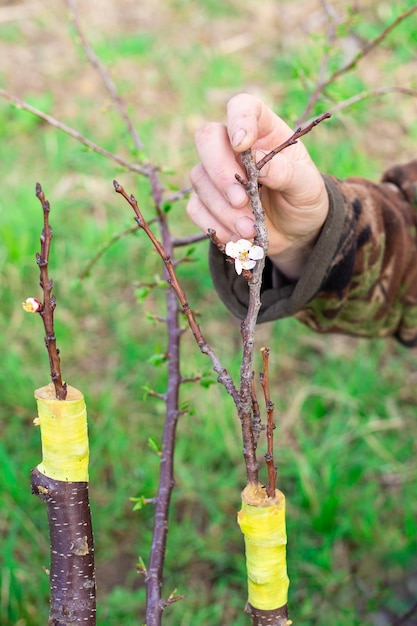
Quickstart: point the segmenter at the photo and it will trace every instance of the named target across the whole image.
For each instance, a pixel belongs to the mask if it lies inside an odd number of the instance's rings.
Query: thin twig
[[[251,388],[252,400],[252,427],[255,444],[256,447],[257,445],[261,431],[262,433],[263,428],[261,419],[261,415],[259,405],[256,395],[255,384],[254,378],[253,376]]]
[[[332,115],[341,111],[365,99],[387,95],[393,93],[398,93],[415,97],[417,97],[417,89],[410,88],[399,86],[392,86],[388,87],[384,87],[366,91],[362,91],[347,99],[338,103],[333,107],[329,108],[329,111]]]
[[[414,5],[400,15],[387,27],[373,39],[365,44],[352,59],[336,70],[326,79],[319,80],[310,96],[304,111],[298,120],[298,124],[303,123],[310,116],[314,106],[326,89],[343,75],[347,73],[358,65],[357,64],[373,50],[380,45],[395,28],[405,20],[417,11],[417,5]]]
[[[88,277],[91,271],[94,266],[109,249],[111,247],[116,243],[122,239],[132,234],[137,231],[139,227],[137,226],[132,227],[121,232],[117,233],[100,248],[97,252],[88,262],[82,271],[79,275],[79,278],[82,280]]]
[[[267,422],[266,426],[267,446],[267,453],[265,454],[265,458],[268,470],[268,482],[267,493],[270,498],[275,497],[277,471],[274,462],[274,431],[275,427],[273,415],[274,411],[274,405],[270,398],[269,381],[269,359],[270,349],[263,347],[261,351],[263,362],[263,371],[260,376],[260,380],[264,393],[265,403],[267,411]]]
[[[268,249],[268,236],[265,221],[265,215],[260,196],[259,176],[261,168],[281,151],[297,142],[299,138],[307,134],[322,121],[330,117],[330,113],[324,113],[305,127],[297,129],[292,136],[258,162],[255,162],[252,152],[248,150],[242,153],[241,158],[247,177],[247,182],[237,173],[236,178],[246,190],[250,200],[254,217],[254,223],[256,234],[254,242],[264,250],[264,257],[258,261],[248,282],[249,292],[249,300],[247,314],[241,326],[243,345],[242,361],[240,375],[240,402],[238,406],[238,413],[241,421],[244,452],[248,483],[258,483],[258,465],[256,459],[256,438],[253,429],[253,370],[255,335],[255,330],[261,303],[260,297],[265,259]]]
[[[186,237],[173,237],[172,241],[173,245],[174,248],[178,247],[182,247],[196,243],[206,240],[206,235],[203,233],[198,233],[200,234],[193,235]]]
[[[258,484],[258,464],[256,458],[256,442],[252,426],[253,414],[252,391],[255,331],[258,315],[261,305],[260,295],[262,282],[262,277],[268,246],[268,238],[265,223],[265,214],[261,202],[258,183],[260,170],[255,161],[251,150],[242,152],[241,158],[247,177],[247,181],[238,178],[244,187],[250,199],[255,221],[256,238],[255,243],[264,249],[264,257],[258,261],[248,282],[249,292],[249,300],[247,314],[241,325],[241,331],[243,344],[242,359],[240,374],[240,401],[238,412],[241,422],[244,454],[248,483]]]
[[[166,198],[165,201],[167,203],[173,203],[183,198],[191,193],[193,189],[192,186],[188,186],[176,192],[172,195]]]
[[[201,352],[209,357],[212,363],[213,368],[218,375],[219,382],[223,384],[228,392],[233,398],[237,405],[239,398],[237,390],[227,370],[223,367],[218,358],[206,341],[191,309],[181,286],[176,275],[171,258],[167,253],[164,247],[156,238],[143,216],[139,208],[137,201],[133,195],[129,196],[118,182],[114,180],[113,184],[116,192],[123,196],[133,209],[136,215],[136,220],[138,224],[145,232],[163,261],[168,274],[168,282],[175,293],[181,305],[182,310],[185,315],[196,342],[199,347]]]
[[[93,142],[74,129],[61,122],[52,116],[45,113],[37,109],[26,102],[8,92],[0,87],[0,96],[16,105],[16,107],[31,113],[84,145],[94,152],[107,158],[130,171],[149,177],[150,171],[150,166],[131,163],[119,155],[111,152]]]
[[[55,296],[51,294],[53,287],[53,280],[49,279],[48,272],[49,255],[52,236],[52,230],[49,223],[50,204],[45,198],[41,185],[37,182],[36,187],[36,195],[40,202],[43,210],[44,224],[40,238],[41,248],[41,252],[36,254],[36,260],[40,270],[40,285],[43,291],[43,303],[39,312],[43,320],[45,331],[45,345],[47,349],[50,363],[51,378],[54,385],[57,399],[62,400],[66,400],[67,390],[67,385],[62,380],[59,352],[56,345],[56,338],[54,328],[54,312],[56,305],[56,300]]]
[[[108,71],[103,65],[89,43],[79,21],[75,3],[74,0],[65,0],[69,10],[71,21],[79,37],[83,49],[89,62],[99,74],[106,88],[109,93],[117,111],[127,128],[129,134],[132,139],[135,148],[138,152],[143,150],[143,145],[136,131],[128,113],[124,102],[119,95],[116,87]]]
[[[314,119],[309,123],[306,126],[297,128],[291,137],[290,137],[276,148],[271,151],[255,164],[260,171],[273,157],[286,148],[290,146],[295,144],[301,137],[309,133],[316,126],[323,121],[331,117],[331,112],[326,112],[318,117]]]
[[[391,626],[402,626],[408,622],[409,618],[411,618],[416,612],[417,614],[417,602],[415,602],[404,614],[399,617],[393,622]]]

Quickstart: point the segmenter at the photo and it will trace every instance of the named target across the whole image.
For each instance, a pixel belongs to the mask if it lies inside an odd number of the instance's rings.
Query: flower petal
[[[231,241],[226,244],[225,251],[226,255],[230,257],[235,258],[237,257],[239,253],[235,242]]]
[[[249,251],[249,258],[255,260],[259,260],[263,258],[264,257],[264,253],[263,249],[259,246],[253,245]]]
[[[246,270],[249,270],[255,267],[257,261],[248,259],[243,262],[241,262],[242,268]]]
[[[31,298],[31,297],[26,299],[26,301],[22,303],[22,306],[25,311],[30,313],[34,313],[39,312],[41,308],[41,303],[35,298]]]
[[[244,267],[238,258],[236,258],[235,261],[235,269],[238,275],[240,275],[241,274]]]
[[[249,241],[245,239],[241,239],[236,242],[237,249],[239,250],[239,254],[240,253],[248,252],[253,246],[253,244]]]

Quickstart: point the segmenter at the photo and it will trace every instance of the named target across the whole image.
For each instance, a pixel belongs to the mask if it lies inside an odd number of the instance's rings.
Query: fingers
[[[187,212],[192,221],[204,232],[211,228],[215,230],[220,240],[225,243],[240,238],[252,238],[254,234],[253,217],[249,207],[249,201],[246,193],[242,188],[235,191],[243,191],[243,198],[244,206],[237,209],[218,188],[206,171],[201,163],[191,171],[191,181],[195,191],[187,204]]]
[[[217,123],[207,123],[197,130],[195,137],[196,146],[201,162],[191,171],[191,180],[195,193],[189,201],[187,211],[193,222],[206,233],[209,228],[216,230],[218,237],[224,242],[241,238],[251,239],[254,235],[253,215],[247,193],[235,178],[236,172],[245,178],[245,173],[237,153],[249,148],[255,148],[257,160],[289,138],[293,134],[288,125],[260,100],[247,94],[241,94],[231,99],[228,104],[227,113],[228,126]],[[299,142],[279,154],[262,169],[260,182],[274,194],[270,196],[273,218],[277,220],[276,210],[286,197],[289,210],[300,202],[302,208],[310,208],[315,179],[319,176],[303,144]],[[300,180],[303,184],[300,193]]]
[[[236,155],[231,146],[225,126],[217,123],[207,123],[197,130],[195,137],[196,148],[200,158],[203,170],[193,171],[191,179],[192,184],[199,194],[202,190],[204,181],[207,187],[208,178],[222,195],[236,208],[244,207],[248,202],[247,194],[235,178],[236,172],[243,176],[244,172],[241,165],[236,159]],[[208,176],[203,179],[201,175],[203,171]]]
[[[261,149],[270,150],[277,146],[289,137],[293,132],[289,126],[280,118],[265,104],[257,98],[248,94],[239,94],[231,99],[228,103],[227,108],[227,126],[230,142],[235,151],[241,152],[253,147]]]
[[[241,238],[254,238],[253,217],[248,196],[242,186],[236,181],[235,174],[244,175],[243,167],[236,159],[236,155],[231,146],[225,125],[214,123],[207,123],[198,130],[195,137],[196,146],[201,162],[191,172],[190,179],[195,192],[188,204],[187,211],[193,222],[206,233],[209,228],[215,229],[220,240],[224,242]]]

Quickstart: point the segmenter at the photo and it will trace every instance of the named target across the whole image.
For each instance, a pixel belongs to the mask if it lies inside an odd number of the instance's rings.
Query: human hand
[[[235,174],[246,177],[238,154],[250,148],[255,151],[255,157],[257,161],[292,135],[293,131],[259,99],[247,94],[240,94],[229,101],[227,109],[227,124],[207,123],[197,130],[195,137],[196,146],[201,162],[193,168],[190,176],[194,191],[187,205],[187,212],[194,223],[205,232],[210,228],[214,229],[220,241],[225,243],[243,238],[252,239],[255,235],[254,222],[250,201],[244,188],[236,181]],[[262,184],[262,203],[265,210],[269,244],[268,255],[284,274],[293,279],[298,279],[306,262],[328,213],[328,198],[323,179],[301,141],[299,141],[278,154],[262,168],[259,179]]]

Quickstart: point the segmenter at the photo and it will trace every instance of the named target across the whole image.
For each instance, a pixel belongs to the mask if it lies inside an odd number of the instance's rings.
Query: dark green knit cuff
[[[261,298],[262,304],[258,321],[265,322],[291,316],[305,306],[317,293],[326,278],[333,259],[337,252],[345,218],[344,199],[333,178],[323,176],[329,198],[329,212],[318,239],[314,248],[299,280],[291,283],[272,263],[267,257],[266,261]],[[246,315],[248,304],[248,290],[247,281],[241,276],[237,275],[233,264],[227,262],[225,256],[212,244],[209,253],[209,264],[214,286],[223,302],[236,317],[243,319]]]

